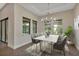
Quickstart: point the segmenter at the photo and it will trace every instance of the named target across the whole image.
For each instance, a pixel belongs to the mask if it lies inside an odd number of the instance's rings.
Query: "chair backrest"
[[[62,42],[62,46],[64,47],[66,43],[67,37],[64,37],[64,40]]]
[[[65,46],[67,37],[64,37],[64,39],[57,42],[57,43],[61,48],[65,48],[63,47]]]
[[[32,42],[35,43],[35,39],[33,39],[39,35],[35,34],[32,34],[31,37]]]
[[[34,34],[32,34],[31,37],[32,42],[34,42],[34,38],[35,38]]]
[[[32,37],[31,39],[34,44],[35,41]]]
[[[57,42],[57,43],[61,41],[61,36],[59,36]]]

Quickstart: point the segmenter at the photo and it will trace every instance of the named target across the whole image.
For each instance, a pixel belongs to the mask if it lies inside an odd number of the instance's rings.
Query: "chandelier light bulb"
[[[47,16],[46,19],[47,21]]]
[[[49,18],[52,19],[52,18],[53,17]]]
[[[52,19],[55,20],[56,20],[56,18]]]
[[[43,19],[40,20],[43,21]]]

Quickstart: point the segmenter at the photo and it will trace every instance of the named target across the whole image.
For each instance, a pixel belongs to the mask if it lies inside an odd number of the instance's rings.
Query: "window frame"
[[[37,21],[33,20],[32,19],[32,24],[36,23],[36,28],[35,32],[34,31],[33,27],[34,28],[32,25],[33,33],[35,33],[37,33]]]
[[[63,22],[62,24],[62,19],[56,19],[58,20],[54,20],[53,28],[53,31],[55,27],[54,26],[55,25],[62,26],[60,27],[61,31],[60,34],[64,33],[63,32],[63,27],[62,29]],[[61,22],[61,24],[58,23]],[[56,30],[57,30],[57,29],[56,28]],[[56,33],[55,32],[55,34],[56,34]],[[58,34],[58,33],[57,32],[57,34]]]
[[[22,32],[25,34],[30,34],[30,29],[31,23],[31,19],[24,17],[23,16],[23,21],[21,22],[25,22],[29,23],[29,33],[25,32],[27,33]]]

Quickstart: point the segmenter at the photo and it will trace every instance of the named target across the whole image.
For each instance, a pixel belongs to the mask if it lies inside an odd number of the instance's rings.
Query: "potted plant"
[[[73,44],[71,38],[72,40],[72,34],[73,30],[72,26],[68,26],[68,27],[65,32],[64,35],[65,37],[66,35],[68,39],[67,40],[68,45],[69,44]]]
[[[73,30],[72,26],[68,26],[68,27],[65,32],[64,35],[68,37],[70,37],[73,31]]]

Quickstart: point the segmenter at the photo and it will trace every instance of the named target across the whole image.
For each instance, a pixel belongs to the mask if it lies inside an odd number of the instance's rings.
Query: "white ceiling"
[[[50,3],[49,6],[49,11],[48,8],[48,3],[20,3],[18,4],[24,7],[24,8],[28,10],[34,14],[38,16],[43,16],[48,14],[48,10],[51,14],[54,13],[64,11],[71,9],[73,9],[75,5],[74,3]],[[0,3],[0,10],[1,10],[6,3]]]
[[[52,13],[64,11],[71,9],[73,9],[75,5],[74,3],[50,3],[49,6],[49,11],[48,8],[48,3],[20,3],[19,5],[23,6],[24,8],[28,10],[34,14],[38,16],[42,16],[47,15],[48,11],[52,14]]]
[[[0,3],[0,10],[3,8],[6,3]]]

